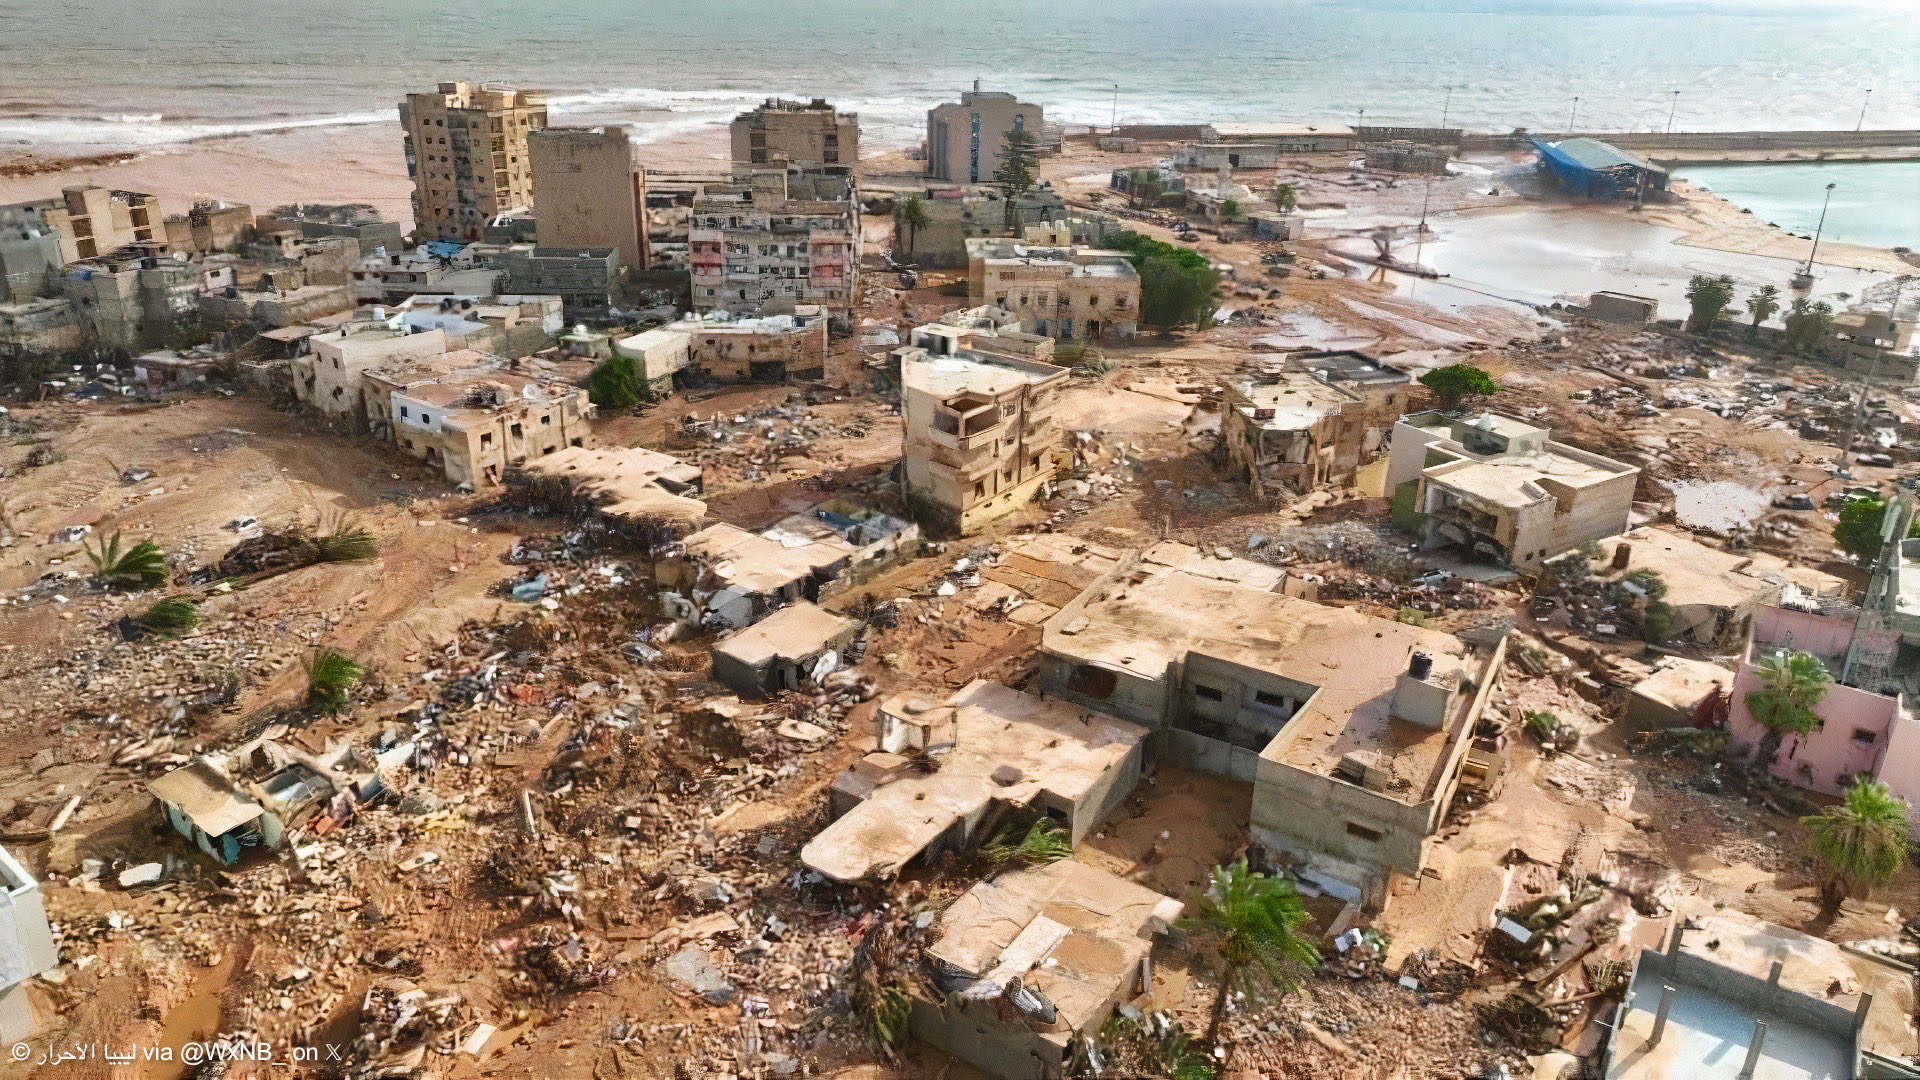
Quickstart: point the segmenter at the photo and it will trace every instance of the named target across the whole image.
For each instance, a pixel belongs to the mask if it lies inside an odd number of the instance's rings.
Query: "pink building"
[[[1806,736],[1788,735],[1782,742],[1771,769],[1774,776],[1801,787],[1833,796],[1842,794],[1855,776],[1864,774],[1882,781],[1898,796],[1907,799],[1914,824],[1920,827],[1920,720],[1905,697],[1874,692],[1838,683],[1857,630],[1853,621],[1768,606],[1756,612],[1751,636],[1733,682],[1729,726],[1734,745],[1750,753],[1765,733],[1747,705],[1747,697],[1762,686],[1755,662],[1778,650],[1803,651],[1820,658],[1836,678],[1816,710],[1823,722]]]

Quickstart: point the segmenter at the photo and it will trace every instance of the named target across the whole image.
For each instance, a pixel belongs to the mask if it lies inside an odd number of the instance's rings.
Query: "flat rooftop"
[[[1024,808],[1044,791],[1076,804],[1132,753],[1149,733],[1141,726],[1056,699],[1043,699],[994,683],[978,679],[936,706],[903,695],[886,700],[880,710],[953,733],[954,745],[934,773],[903,772],[893,778],[874,776],[858,764],[834,784],[837,790],[863,795],[865,800],[821,831],[802,848],[802,862],[825,876],[845,882],[894,873],[963,819],[975,822],[994,799]]]
[[[1250,422],[1266,431],[1298,430],[1311,427],[1327,417],[1335,415],[1345,406],[1359,403],[1360,399],[1348,391],[1322,381],[1304,372],[1284,372],[1274,381],[1241,384],[1235,388],[1243,399],[1233,401],[1233,407]]]
[[[1724,551],[1683,534],[1643,525],[1617,537],[1600,540],[1602,564],[1610,566],[1618,548],[1624,544],[1629,548],[1628,570],[1644,569],[1658,573],[1669,588],[1665,602],[1676,607],[1699,605],[1732,609],[1755,603],[1776,603],[1781,596],[1782,586],[1749,572],[1754,566],[1754,559],[1748,555]]]
[[[1154,936],[1164,931],[1183,909],[1181,902],[1097,868],[1070,859],[1042,866],[1012,871],[974,885],[941,913],[938,939],[926,951],[931,960],[969,981],[956,992],[973,999],[995,999],[1012,979],[1041,995],[1058,1009],[1056,1030],[1046,1036],[1061,1045],[1103,1015],[1105,1007],[1125,988],[1138,984],[1141,960],[1150,953]]]
[[[723,654],[755,668],[775,660],[800,660],[820,652],[843,636],[850,636],[858,627],[857,623],[825,611],[806,601],[797,601],[769,614],[759,622],[736,632],[715,644],[712,650],[715,654]]]
[[[907,388],[943,399],[967,392],[996,397],[1024,385],[1039,385],[1065,378],[1069,369],[1047,363],[973,351],[950,355],[935,355],[908,348],[902,358],[902,383]]]
[[[1730,692],[1735,673],[1720,665],[1684,657],[1669,657],[1662,660],[1653,673],[1633,686],[1634,694],[1684,712],[1696,708],[1710,693]]]
[[[1741,1071],[1756,1019],[1769,1025],[1755,1079],[1828,1078],[1854,1077],[1851,1025],[1864,993],[1873,997],[1859,1040],[1860,1049],[1900,1060],[1920,1052],[1920,1043],[1907,1021],[1915,1006],[1912,975],[1899,966],[1787,928],[1726,910],[1695,920],[1701,925],[1684,931],[1678,960],[1669,971],[1660,954],[1642,953],[1623,1017],[1608,1054],[1607,1080],[1652,1080],[1656,1078],[1733,1078]],[[1676,986],[1666,1031],[1659,1045],[1647,1045],[1664,984]],[[1771,1002],[1765,986],[1775,961],[1781,962],[1780,1000]],[[1727,978],[1722,971],[1747,978]]]
[[[719,581],[752,595],[771,593],[846,558],[846,546],[809,543],[790,545],[723,522],[711,525],[688,537],[684,545],[688,558],[705,563],[708,570]]]
[[[1042,650],[1070,661],[1160,680],[1171,664],[1195,654],[1265,672],[1315,689],[1261,755],[1264,759],[1328,777],[1346,755],[1365,753],[1371,766],[1391,773],[1390,796],[1410,804],[1422,801],[1438,782],[1445,749],[1461,717],[1452,714],[1441,728],[1424,727],[1390,715],[1396,687],[1416,649],[1433,658],[1431,682],[1459,687],[1485,663],[1466,642],[1452,635],[1262,590],[1257,584],[1204,576],[1204,558],[1190,569],[1143,561],[1128,572],[1098,584],[1044,625]]]
[[[1288,368],[1314,373],[1335,384],[1347,383],[1396,385],[1410,383],[1413,377],[1407,372],[1392,366],[1369,354],[1357,351],[1332,351],[1297,353],[1287,358]]]
[[[599,448],[565,447],[551,454],[533,458],[521,467],[535,479],[560,481],[569,485],[575,495],[592,501],[602,513],[611,517],[632,519],[652,515],[663,516],[676,521],[696,523],[705,518],[705,503],[669,489],[694,487],[702,481],[699,467],[658,451],[639,447]]]

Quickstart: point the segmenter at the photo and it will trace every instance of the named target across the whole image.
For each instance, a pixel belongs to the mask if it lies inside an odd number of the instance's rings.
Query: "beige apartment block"
[[[1032,332],[1065,340],[1097,341],[1115,337],[1129,340],[1139,329],[1140,278],[1123,253],[1075,246],[1065,247],[1036,245],[1004,238],[975,238],[966,240],[969,268],[969,303],[976,305],[994,305],[1013,312]]]
[[[153,245],[164,251],[168,241],[164,217],[158,198],[152,195],[88,185],[64,188],[60,199],[40,205],[41,219],[58,237],[61,259],[66,264],[111,254],[131,245]]]
[[[943,104],[929,110],[926,146],[928,176],[957,183],[991,182],[1001,163],[1001,150],[1007,133],[1017,129],[1029,133],[1036,142],[1041,138],[1044,114],[1041,106],[1019,101],[1013,94],[980,90],[978,79],[971,90],[962,93],[960,102]]]
[[[1431,411],[1406,416],[1394,428],[1386,484],[1397,525],[1420,536],[1425,548],[1457,547],[1472,558],[1489,560],[1525,573],[1536,573],[1544,559],[1626,531],[1639,468],[1553,440],[1550,431],[1494,411],[1462,418]]]
[[[495,366],[460,371],[394,386],[389,395],[392,423],[390,440],[401,451],[443,471],[450,483],[478,488],[500,484],[507,470],[567,448],[585,448],[594,443],[590,420],[594,410],[583,387],[536,379]]]
[[[367,423],[366,374],[374,367],[444,355],[449,352],[446,332],[436,329],[418,333],[380,323],[351,323],[309,336],[307,353],[292,359],[295,397],[332,420],[358,430]]]
[[[908,498],[918,502],[947,529],[965,535],[1031,501],[1056,474],[1056,459],[1063,445],[1062,430],[1056,417],[1057,398],[1069,370],[1047,362],[1050,346],[1031,359],[995,349],[1032,345],[1028,335],[1002,335],[996,331],[935,323],[914,330],[908,345],[894,352],[901,368],[904,488]]]
[[[616,248],[621,265],[641,270],[649,266],[645,209],[644,171],[637,165],[629,136],[623,127],[568,128],[548,127],[527,135],[533,189],[539,193],[536,221],[538,243],[544,247],[579,248]]]
[[[1214,558],[1181,544],[1163,543],[1124,559],[1045,623],[1038,665],[1039,684],[1050,695],[1147,725],[1157,733],[1162,760],[1254,784],[1251,831],[1260,844],[1301,855],[1321,872],[1377,903],[1392,875],[1419,876],[1430,837],[1446,815],[1472,744],[1473,730],[1502,667],[1504,634],[1474,643],[1443,633],[1281,594],[1283,571],[1244,560]]]
[[[738,314],[789,314],[801,305],[816,305],[838,319],[849,313],[857,282],[861,240],[858,194],[851,171],[845,168],[814,170],[742,167],[731,184],[707,186],[693,202],[689,247],[693,305],[698,312],[723,310]]]
[[[823,376],[828,345],[828,320],[825,312],[813,305],[799,305],[793,314],[736,319],[717,313],[678,320],[616,341],[612,351],[635,360],[653,393],[665,395],[673,390],[678,376],[690,369],[715,382],[779,382],[794,379],[816,379]]]
[[[466,241],[481,240],[488,221],[505,211],[534,206],[534,189],[527,137],[547,124],[545,95],[491,84],[477,86],[466,82],[442,82],[435,92],[411,94],[398,106],[409,170],[415,184],[413,203],[416,230],[422,237]]]
[[[816,98],[804,102],[770,97],[762,106],[738,116],[731,123],[732,161],[756,165],[789,165],[798,167],[851,166],[859,161],[859,124],[857,114],[839,112],[824,99]]]

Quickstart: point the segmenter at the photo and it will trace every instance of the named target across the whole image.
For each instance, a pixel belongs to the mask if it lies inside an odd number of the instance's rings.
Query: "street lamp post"
[[[1120,87],[1118,83],[1113,84],[1112,113],[1110,120],[1110,134],[1117,130],[1117,99]]]
[[[1666,134],[1671,136],[1673,129],[1674,119],[1677,112],[1677,102],[1681,91],[1678,89],[1671,91],[1672,97],[1669,115],[1666,127]]]
[[[1813,280],[1812,272],[1818,247],[1824,228],[1824,222],[1830,206],[1832,192],[1837,185],[1831,182],[1826,185],[1822,210],[1818,220],[1815,236],[1807,259],[1800,271],[1792,280],[1792,286],[1797,289],[1810,288]]]
[[[1452,84],[1445,87],[1446,93],[1443,105],[1443,110],[1440,125],[1440,129],[1444,131],[1447,126],[1447,122],[1450,111],[1450,102],[1452,94],[1455,88]]]
[[[1570,139],[1575,133],[1578,107],[1580,100],[1580,96],[1576,94],[1573,98],[1572,108],[1567,129],[1567,135]]]
[[[1864,124],[1864,120],[1873,90],[1869,88],[1864,92],[1863,101],[1857,121],[1855,131],[1858,132],[1862,130]]]

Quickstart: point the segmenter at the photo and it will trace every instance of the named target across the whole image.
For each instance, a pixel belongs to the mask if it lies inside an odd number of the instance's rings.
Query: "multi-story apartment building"
[[[399,106],[409,172],[414,181],[413,207],[417,231],[424,237],[455,240],[479,240],[488,221],[506,210],[533,205],[533,183],[527,136],[547,125],[545,95],[498,86],[445,81],[435,92],[410,94]]]
[[[167,233],[159,200],[153,195],[86,185],[65,188],[59,198],[0,207],[0,221],[31,221],[35,219],[57,238],[60,261],[63,265],[109,255],[129,246],[151,246],[155,252],[167,249]]]
[[[527,139],[534,188],[539,194],[536,230],[541,247],[566,248],[615,248],[622,266],[643,270],[649,263],[646,247],[644,172],[636,163],[628,133],[620,127],[549,128],[531,133]]]
[[[857,114],[840,112],[820,97],[807,102],[770,98],[762,106],[738,116],[731,123],[732,160],[737,163],[811,168],[854,165],[859,160],[859,126]]]
[[[1056,473],[1056,457],[1064,442],[1055,413],[1060,386],[1068,379],[1068,369],[1051,364],[1052,343],[1048,338],[961,321],[928,324],[912,331],[908,345],[895,352],[901,366],[904,490],[947,528],[964,535],[1028,503]]]
[[[1130,339],[1138,329],[1140,277],[1123,253],[1079,247],[1044,246],[1004,238],[973,238],[967,240],[970,303],[996,305],[1012,312],[1036,334],[1071,340],[1100,340],[1112,335]]]
[[[849,168],[805,170],[740,166],[732,183],[708,186],[694,201],[688,241],[693,303],[697,311],[727,310],[739,314],[790,314],[797,305],[818,305],[835,318],[845,318],[854,295],[860,254],[859,197]]]
[[[976,79],[972,90],[962,93],[960,102],[940,105],[928,112],[927,151],[927,175],[952,182],[978,183],[991,181],[999,168],[1003,143],[1008,131],[1022,130],[1040,139],[1044,113],[1041,106],[1022,102],[1007,92],[982,92]]]

